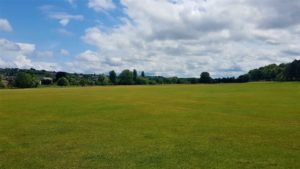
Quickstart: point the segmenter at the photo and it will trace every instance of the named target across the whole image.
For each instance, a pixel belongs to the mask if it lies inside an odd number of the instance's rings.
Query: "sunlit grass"
[[[202,169],[219,168],[229,169],[244,168],[300,169],[300,83],[250,83],[248,84],[208,85],[182,85],[148,86],[95,87],[75,88],[51,88],[12,90],[0,90],[0,168],[8,169],[15,168],[52,168],[113,168],[165,168],[174,169],[179,168]]]

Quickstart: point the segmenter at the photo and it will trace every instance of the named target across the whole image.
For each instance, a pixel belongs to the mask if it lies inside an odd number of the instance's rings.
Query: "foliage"
[[[14,83],[14,86],[18,88],[30,88],[37,87],[39,83],[36,78],[32,75],[28,73],[24,73],[22,72],[17,74],[16,79]]]
[[[0,78],[0,89],[2,89],[6,87],[2,81],[1,80]]]
[[[141,85],[145,85],[150,83],[148,82],[150,82],[148,78],[142,77],[137,77],[136,82],[136,84]]]
[[[284,73],[287,80],[292,81],[300,81],[300,60],[296,60],[291,63],[289,64],[288,65]]]
[[[63,77],[59,78],[57,81],[57,85],[60,86],[69,86],[69,82],[67,78]]]
[[[112,84],[117,84],[117,73],[116,75],[115,70],[114,72],[113,70],[109,72],[109,78]]]
[[[56,81],[61,77],[65,77],[69,81],[69,85],[78,86],[112,85],[125,84],[127,85],[142,84],[154,85],[159,84],[185,84],[208,83],[242,83],[254,81],[300,81],[300,60],[295,60],[291,63],[281,64],[280,65],[272,64],[266,66],[251,70],[246,74],[244,74],[238,77],[231,77],[211,78],[208,72],[203,72],[200,76],[200,78],[190,77],[184,78],[173,76],[175,77],[151,76],[145,76],[145,72],[141,71],[140,77],[135,68],[132,72],[128,70],[124,70],[118,77],[116,72],[112,70],[108,75],[102,74],[82,74],[62,72],[54,72],[42,70],[28,69],[0,69],[0,73],[8,82],[8,87],[13,85],[16,87],[14,80],[18,73],[25,73],[33,75],[36,82],[40,80],[43,85],[50,85],[52,82],[43,80],[45,77],[53,79]]]
[[[60,78],[64,77],[67,77],[67,73],[65,72],[57,72],[55,78],[56,76],[56,80],[57,82]]]
[[[199,82],[202,83],[211,83],[212,82],[212,78],[211,78],[209,73],[207,72],[202,72],[200,76]]]
[[[250,81],[249,80],[249,76],[250,75],[247,74],[239,76],[236,80],[236,82],[240,82],[241,83]]]
[[[145,72],[143,70],[141,73],[142,78],[143,77],[145,77]]]
[[[137,72],[134,68],[133,73],[133,79],[134,83],[136,83],[138,76]]]
[[[106,75],[102,74],[100,74],[98,78],[98,85],[109,85],[110,83],[109,79]]]
[[[133,74],[130,70],[126,69],[127,70],[123,70],[119,76],[119,84],[124,85],[132,85],[134,83],[133,78]]]

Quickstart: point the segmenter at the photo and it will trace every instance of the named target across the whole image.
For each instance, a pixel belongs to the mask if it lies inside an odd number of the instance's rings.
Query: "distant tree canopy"
[[[212,82],[212,78],[211,78],[209,73],[207,72],[202,72],[200,76],[199,82],[202,83],[211,83]]]
[[[249,81],[299,81],[300,79],[300,60],[294,60],[292,63],[276,65],[277,64],[273,64],[258,68],[259,69],[250,70],[248,74],[249,78]]]
[[[57,81],[57,85],[60,86],[69,86],[69,82],[67,78],[63,77],[59,78]]]
[[[55,76],[55,80],[58,81],[58,79],[62,78],[63,77],[67,77],[67,73],[65,72],[57,72]]]
[[[138,76],[137,72],[134,68],[133,73],[133,81],[136,83]]]
[[[112,71],[109,72],[109,78],[112,84],[116,84],[117,82],[117,76],[116,72],[112,70]]]
[[[145,72],[143,70],[141,73],[142,78],[143,77],[145,77]]]
[[[1,80],[0,83],[0,89],[6,88],[5,87],[5,86],[3,82]]]
[[[39,83],[36,78],[32,75],[28,73],[20,72],[22,73],[18,73],[15,80],[14,86],[18,88],[31,88],[36,87],[40,84]]]
[[[101,85],[109,85],[110,81],[108,77],[104,74],[100,74],[98,80],[98,84]]]
[[[130,70],[126,69],[127,70],[123,70],[119,76],[119,84],[124,85],[132,85],[134,83],[133,78],[133,74]]]
[[[283,73],[286,79],[286,80],[293,81],[300,81],[300,60],[296,60],[286,66],[286,69],[284,71],[284,73]]]
[[[232,77],[212,78],[208,72],[202,72],[200,77],[182,78],[174,76],[173,77],[153,76],[146,76],[144,71],[140,71],[140,75],[136,69],[131,71],[126,69],[118,75],[114,70],[110,71],[108,75],[104,74],[82,74],[62,72],[58,72],[30,69],[22,69],[12,68],[0,69],[0,77],[2,77],[2,82],[0,79],[0,89],[4,86],[3,82],[8,85],[4,87],[15,87],[20,88],[37,87],[40,83],[43,85],[59,85],[64,86],[69,85],[76,86],[113,85],[143,85],[150,84],[148,85],[163,84],[186,84],[209,83],[241,83],[255,81],[300,81],[300,60],[294,60],[293,62],[279,65],[273,64],[251,70],[249,72],[238,77]]]

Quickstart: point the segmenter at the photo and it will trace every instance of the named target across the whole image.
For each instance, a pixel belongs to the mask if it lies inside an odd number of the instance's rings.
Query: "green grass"
[[[9,90],[0,90],[0,169],[7,169],[47,168],[52,169],[84,168],[91,169],[95,168],[112,169],[122,168],[151,169],[163,168],[174,169],[251,169],[300,169],[300,83],[250,83],[248,84],[206,85],[127,86],[111,87],[63,88],[52,88]]]

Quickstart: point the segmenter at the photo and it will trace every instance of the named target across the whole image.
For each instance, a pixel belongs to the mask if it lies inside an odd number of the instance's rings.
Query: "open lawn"
[[[122,168],[151,169],[163,168],[172,169],[253,169],[300,169],[300,83],[249,83],[247,84],[189,85],[144,86],[95,87],[77,88],[50,88],[7,90],[0,90],[0,169],[39,169],[46,168],[53,169],[84,168],[91,169],[95,168],[112,169]]]

